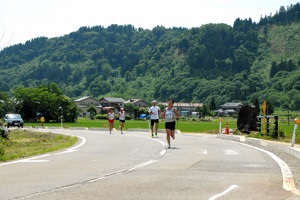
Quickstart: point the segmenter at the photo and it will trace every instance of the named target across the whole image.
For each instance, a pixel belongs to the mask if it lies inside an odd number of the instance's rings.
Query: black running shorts
[[[165,123],[165,127],[166,129],[175,130],[175,125],[176,125],[175,121],[173,122],[167,122]]]
[[[154,123],[159,123],[159,119],[151,119],[151,126],[154,126]]]

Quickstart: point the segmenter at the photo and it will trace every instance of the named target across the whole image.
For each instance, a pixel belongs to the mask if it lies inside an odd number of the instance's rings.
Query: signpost
[[[219,130],[219,134],[222,134],[222,118],[218,119],[220,120]]]
[[[293,131],[292,143],[291,147],[294,147],[296,134],[297,130],[297,127],[300,122],[300,119],[296,118],[295,120],[294,133]]]
[[[264,101],[263,105],[264,119],[264,134],[266,134],[267,133],[266,128],[266,111],[267,105],[266,107],[266,102]]]

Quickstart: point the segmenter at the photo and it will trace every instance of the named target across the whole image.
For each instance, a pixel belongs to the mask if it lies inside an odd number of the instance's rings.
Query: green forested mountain
[[[260,102],[269,99],[276,107],[300,109],[300,5],[298,4],[282,8],[273,16],[266,16],[257,23],[249,19],[236,19],[232,27],[225,24],[209,24],[189,29],[185,28],[167,28],[159,26],[149,30],[134,27],[130,25],[112,25],[106,28],[101,26],[89,27],[82,27],[77,31],[64,36],[50,39],[42,37],[3,49],[0,53],[0,91],[12,92],[20,86],[33,87],[50,82],[56,82],[66,95],[74,98],[86,95],[90,95],[95,97],[110,96],[127,98],[141,98],[147,100],[155,99],[162,101],[172,98],[181,102],[198,102],[209,103],[213,96],[216,103],[220,104],[230,101],[239,101],[252,103],[257,98]]]

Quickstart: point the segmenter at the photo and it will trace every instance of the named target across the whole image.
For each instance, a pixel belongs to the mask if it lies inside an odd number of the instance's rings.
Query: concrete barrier
[[[126,131],[133,132],[149,132],[149,130],[147,129],[142,129],[134,128],[130,128]]]
[[[52,127],[46,127],[46,129],[64,129],[61,127],[54,127],[50,126]]]
[[[226,134],[217,134],[217,138],[220,138],[234,141],[241,142],[245,142],[245,136],[230,135]]]
[[[88,128],[88,130],[97,131],[109,131],[109,128]]]
[[[89,128],[83,127],[70,127],[67,129],[72,130],[87,130]]]
[[[296,147],[287,146],[289,147],[285,148],[286,152],[287,153],[288,153],[294,156],[299,159],[300,159],[300,148]]]
[[[268,145],[266,141],[261,139],[253,138],[246,138],[246,141],[245,142],[249,144],[256,145],[267,146]]]

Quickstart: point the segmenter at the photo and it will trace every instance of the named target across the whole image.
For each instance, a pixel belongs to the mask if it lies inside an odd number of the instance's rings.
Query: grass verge
[[[35,155],[38,155],[59,150],[65,148],[70,147],[78,141],[77,137],[61,135],[62,134],[45,133],[23,130],[15,130],[10,132],[9,139],[0,138],[0,162],[6,161],[23,158]]]

